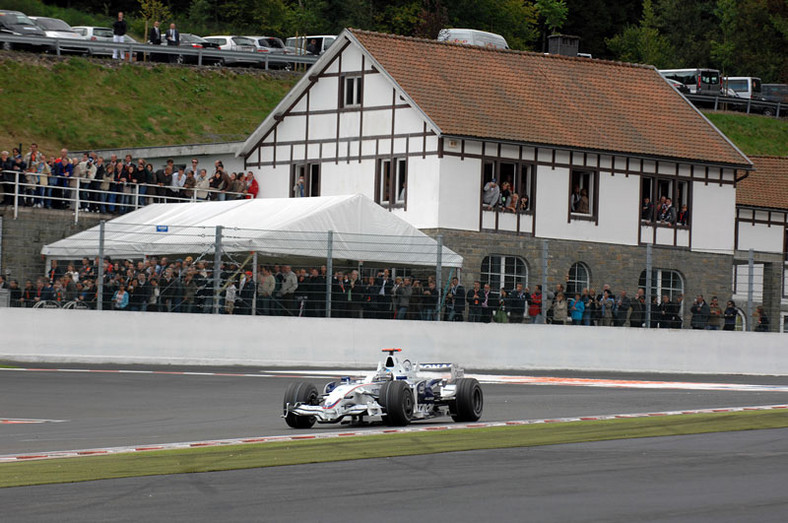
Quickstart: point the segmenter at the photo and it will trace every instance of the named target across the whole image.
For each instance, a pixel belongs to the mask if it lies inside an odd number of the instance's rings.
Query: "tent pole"
[[[258,272],[257,274],[258,266],[258,255],[257,251],[253,251],[253,270],[252,283],[254,286],[253,300],[251,306],[251,315],[256,316],[257,290],[257,282]]]
[[[99,239],[97,267],[98,272],[97,275],[97,310],[103,310],[104,272],[103,257],[104,259],[105,228],[106,220],[101,220],[99,226]]]
[[[440,286],[442,282],[442,258],[443,238],[443,234],[438,234],[436,239],[437,241],[437,248],[436,271],[436,289],[439,293]],[[437,308],[435,312],[436,320],[441,322],[441,301],[439,298],[436,302],[436,306]]]
[[[326,275],[326,299],[325,303],[326,307],[326,317],[331,318],[331,296],[333,272],[333,231],[329,230],[327,233],[327,257],[326,264],[327,268]]]
[[[221,273],[220,269],[222,253],[222,249],[221,245],[222,239],[222,225],[216,225],[215,242],[215,251],[213,271],[213,314],[219,314],[220,304],[220,287],[221,283],[220,281]]]

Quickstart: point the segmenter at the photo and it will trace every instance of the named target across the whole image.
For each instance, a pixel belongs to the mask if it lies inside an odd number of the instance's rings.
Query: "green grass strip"
[[[705,414],[511,426],[482,429],[465,429],[417,432],[372,436],[307,440],[188,449],[153,451],[142,453],[95,456],[0,464],[0,487],[7,487],[74,482],[140,476],[205,472],[373,458],[428,454],[483,449],[523,447],[634,438],[668,436],[757,429],[788,428],[788,413],[783,411],[755,411],[747,412]]]

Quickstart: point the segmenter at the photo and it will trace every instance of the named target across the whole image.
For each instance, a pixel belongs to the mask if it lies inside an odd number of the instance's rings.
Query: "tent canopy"
[[[233,201],[167,204],[153,204],[109,221],[104,226],[104,255],[114,258],[140,258],[146,255],[212,253],[219,237],[222,252],[256,252],[264,256],[324,258],[328,257],[329,237],[332,258],[391,263],[401,265],[437,266],[438,242],[362,194],[324,197],[238,200]],[[43,247],[41,253],[51,258],[72,259],[99,256],[100,226],[96,226]],[[462,267],[462,256],[443,246],[441,253],[441,264],[446,267]]]

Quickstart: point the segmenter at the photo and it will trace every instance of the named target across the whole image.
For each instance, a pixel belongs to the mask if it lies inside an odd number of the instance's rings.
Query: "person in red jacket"
[[[532,323],[537,324],[544,324],[544,317],[542,313],[542,289],[541,285],[537,285],[535,291],[528,296],[528,313]]]
[[[246,176],[245,182],[246,184],[246,199],[256,199],[259,191],[259,186],[253,173],[249,171]]]

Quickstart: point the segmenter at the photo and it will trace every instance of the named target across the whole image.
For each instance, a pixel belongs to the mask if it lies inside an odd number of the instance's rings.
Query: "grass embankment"
[[[0,147],[5,149],[22,143],[24,152],[31,142],[37,142],[42,150],[52,154],[64,146],[73,150],[152,146],[243,140],[252,132],[300,77],[290,74],[271,75],[258,70],[217,68],[171,67],[167,65],[119,64],[111,61],[91,60],[79,57],[60,59],[25,53],[1,53],[0,58],[0,91],[7,114],[0,132]]]
[[[723,112],[706,112],[705,115],[746,155],[788,156],[788,120],[756,115],[747,115]]]
[[[324,439],[169,451],[152,451],[141,454],[125,454],[0,464],[0,487],[72,482],[140,476],[204,472],[373,458],[429,454],[470,450],[524,447],[633,438],[684,435],[714,432],[780,428],[788,428],[788,414],[777,411],[707,414],[548,424],[537,424],[484,429],[463,429],[434,432],[421,432],[360,437]]]
[[[46,152],[56,153],[64,146],[73,150],[155,146],[243,140],[255,129],[298,79],[298,75],[269,75],[258,70],[181,67],[119,64],[108,60],[90,60],[78,57],[62,58],[26,53],[0,53],[0,93],[8,112],[0,132],[0,148],[9,148],[22,143],[25,150],[33,140]],[[707,116],[746,154],[788,156],[788,121],[752,115],[706,112]]]

